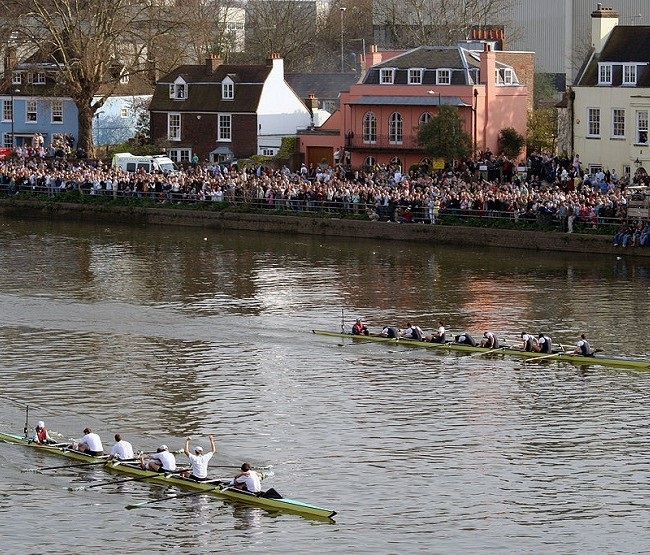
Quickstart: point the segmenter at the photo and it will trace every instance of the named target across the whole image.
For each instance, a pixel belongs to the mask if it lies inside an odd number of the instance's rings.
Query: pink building
[[[489,150],[498,155],[498,138],[501,128],[512,127],[526,137],[527,115],[532,106],[534,53],[494,51],[490,43],[465,43],[455,47],[438,47],[424,46],[404,52],[379,52],[373,47],[367,57],[368,70],[362,81],[341,93],[340,108],[320,128],[299,132],[300,150],[307,164],[317,164],[325,160],[330,164],[334,164],[334,151],[343,149],[348,156],[340,158],[354,168],[378,164],[398,163],[405,169],[426,160],[423,150],[417,143],[418,127],[439,112],[440,105],[456,106],[472,139],[475,152]]]

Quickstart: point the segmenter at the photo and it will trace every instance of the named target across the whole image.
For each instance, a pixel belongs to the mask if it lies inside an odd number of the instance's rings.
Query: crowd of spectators
[[[415,170],[403,173],[399,166],[380,166],[355,171],[342,165],[307,168],[304,164],[296,171],[259,166],[245,169],[214,163],[193,164],[180,171],[168,174],[139,172],[125,173],[99,161],[63,158],[44,159],[37,156],[13,158],[0,163],[0,184],[7,193],[26,191],[52,195],[62,191],[78,190],[85,194],[147,198],[157,202],[216,202],[245,203],[260,208],[296,211],[325,211],[364,214],[374,220],[397,222],[418,222],[435,223],[440,215],[451,214],[462,216],[524,218],[558,226],[563,232],[572,233],[575,221],[595,227],[603,223],[621,222],[627,225],[625,187],[628,182],[627,176],[622,179],[613,171],[600,171],[594,174],[585,173],[577,156],[570,160],[534,153],[527,160],[525,173],[518,173],[515,161],[494,157],[488,153],[479,162],[470,161],[439,171]]]

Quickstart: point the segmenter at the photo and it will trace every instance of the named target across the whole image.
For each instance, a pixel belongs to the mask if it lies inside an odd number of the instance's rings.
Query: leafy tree
[[[542,107],[555,100],[555,96],[558,92],[553,83],[552,76],[547,73],[535,73],[534,80],[534,89],[533,93],[534,101],[534,108],[537,109]]]
[[[515,129],[511,127],[500,129],[499,138],[499,149],[506,157],[511,158],[517,157],[526,143],[526,139]]]
[[[555,143],[557,135],[557,111],[553,108],[542,108],[529,113],[528,118],[527,145],[530,152],[534,150],[539,152],[544,151],[551,152],[555,152]]]
[[[421,125],[418,132],[418,142],[424,149],[426,154],[436,158],[444,158],[449,161],[456,159],[461,159],[469,157],[471,153],[471,137],[463,128],[463,123],[457,107],[444,105],[439,108],[439,113],[426,123]]]

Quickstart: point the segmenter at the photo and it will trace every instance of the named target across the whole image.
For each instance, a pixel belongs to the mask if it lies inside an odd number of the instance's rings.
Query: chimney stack
[[[610,7],[602,7],[602,3],[598,3],[596,10],[591,13],[592,23],[592,35],[591,39],[595,54],[599,54],[607,41],[613,29],[618,25],[619,19],[619,13]]]
[[[209,74],[214,74],[219,66],[222,65],[222,59],[219,55],[215,54],[210,54],[206,59],[206,69]]]

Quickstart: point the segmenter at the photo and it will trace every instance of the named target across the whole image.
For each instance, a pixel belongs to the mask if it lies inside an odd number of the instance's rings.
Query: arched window
[[[377,122],[376,117],[373,112],[367,112],[363,118],[363,143],[375,143],[377,139]]]
[[[366,168],[373,169],[376,165],[377,163],[375,158],[371,156],[369,156],[365,158],[363,165]]]
[[[392,166],[399,167],[401,170],[402,164],[402,162],[400,158],[398,157],[394,157],[390,159],[389,164]]]
[[[419,125],[421,126],[427,123],[432,119],[432,115],[428,112],[423,112],[425,113],[422,113],[419,119]]]
[[[389,144],[401,144],[403,137],[403,120],[401,114],[397,112],[395,112],[390,115],[389,120]]]

